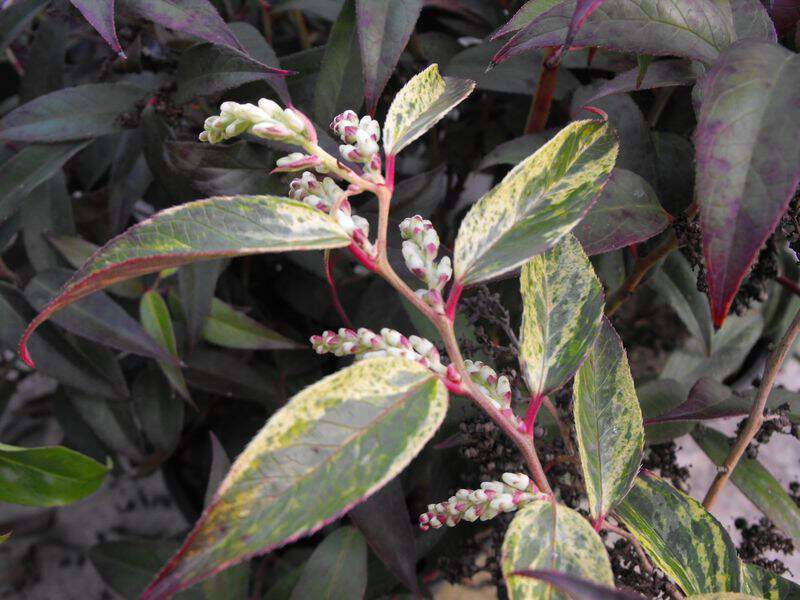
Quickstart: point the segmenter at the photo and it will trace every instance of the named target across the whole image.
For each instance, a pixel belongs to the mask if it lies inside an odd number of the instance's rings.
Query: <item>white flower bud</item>
[[[529,489],[530,479],[527,475],[519,473],[503,473],[502,479],[505,484],[520,491],[525,491]]]
[[[301,118],[290,108],[284,109],[282,114],[284,122],[293,130],[298,133],[303,134],[306,132],[306,126],[305,121]]]
[[[281,109],[279,105],[275,102],[265,98],[263,98],[258,101],[258,107],[268,115],[272,118],[274,118],[281,113]]]

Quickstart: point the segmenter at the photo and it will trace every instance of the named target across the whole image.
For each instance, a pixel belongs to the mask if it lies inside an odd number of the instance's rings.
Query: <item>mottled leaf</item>
[[[800,544],[800,508],[770,472],[756,459],[742,457],[731,475],[731,481],[737,487],[776,525],[792,538],[795,544]],[[692,437],[718,467],[724,463],[730,449],[729,439],[720,432],[707,428],[698,428],[693,432]]]
[[[743,591],[747,592],[767,600],[791,600],[795,598],[800,598],[800,586],[788,579],[779,576],[756,565],[742,563]]]
[[[361,53],[365,99],[368,111],[374,115],[380,96],[413,32],[422,4],[421,0],[406,0],[399,2],[388,0],[356,0],[356,9],[358,37]]]
[[[172,321],[166,302],[157,290],[150,290],[143,295],[140,302],[140,320],[144,328],[164,349],[168,354],[172,356],[172,360],[158,360],[157,362],[170,383],[183,398],[189,401],[190,397],[183,374],[179,365],[180,361]]]
[[[367,547],[364,538],[358,530],[352,527],[341,527],[326,537],[316,548],[304,566],[300,578],[291,595],[291,600],[304,600],[308,599],[331,600],[363,598],[367,583]]]
[[[0,171],[0,222],[6,221],[16,212],[29,193],[53,176],[66,162],[86,146],[88,142],[73,142],[57,144],[36,144],[28,145],[2,164]]]
[[[19,0],[10,5],[6,4],[4,9],[0,13],[0,51],[4,51],[9,45],[28,25],[33,19],[44,7],[48,2],[48,0]]]
[[[30,448],[24,448],[0,444],[0,501],[38,507],[60,506],[74,502],[94,492],[102,483],[110,469],[110,465],[103,465],[88,457],[61,446]]]
[[[325,52],[317,79],[314,97],[314,112],[317,122],[326,124],[331,122],[333,117],[347,109],[358,111],[363,103],[364,93],[361,63],[356,26],[355,0],[347,0],[343,5],[338,17],[332,28],[325,48]]]
[[[176,76],[178,85],[178,90],[174,99],[179,102],[192,101],[199,97],[215,96],[222,92],[256,81],[265,81],[273,87],[284,103],[290,103],[291,99],[285,93],[284,77],[292,72],[265,64],[232,47],[209,44],[198,44],[183,53],[179,62]]]
[[[159,24],[165,27],[197,37],[212,43],[229,46],[240,49],[240,44],[227,25],[222,19],[212,4],[207,0],[118,0],[121,9],[125,12]]]
[[[604,320],[597,340],[575,377],[573,396],[576,429],[582,468],[592,516],[601,520],[624,497],[637,475],[642,459],[644,435],[641,413],[626,354],[621,341],[608,320]]]
[[[438,65],[433,64],[410,80],[400,91],[393,100],[386,118],[383,131],[384,149],[387,155],[395,155],[423,134],[470,94],[476,85],[473,81],[449,77],[442,77],[439,73]]]
[[[39,97],[13,110],[0,119],[0,140],[8,140],[34,142],[60,142],[92,138],[125,130],[119,118],[122,114],[135,111],[137,103],[148,93],[146,89],[125,82],[89,84],[61,89]]]
[[[109,45],[112,49],[125,59],[125,54],[122,49],[117,34],[115,24],[115,4],[114,0],[69,0],[81,13],[84,17]]]
[[[34,329],[57,311],[89,293],[126,279],[197,261],[259,253],[330,248],[346,246],[350,241],[344,230],[327,215],[305,204],[274,196],[239,196],[210,198],[167,209],[138,224],[103,246],[73,277],[58,296],[54,298],[30,324],[20,345],[20,352],[24,360],[29,361],[25,346],[26,339]]]
[[[257,350],[297,349],[306,347],[289,339],[262,324],[228,304],[214,297],[212,301],[210,315],[203,328],[203,338],[210,343],[229,348]]]
[[[552,570],[613,587],[614,581],[607,553],[602,541],[585,518],[570,508],[550,501],[537,501],[519,511],[506,531],[502,551],[502,570],[508,586],[509,597],[513,600],[532,598],[564,598],[561,594],[553,591],[549,584],[526,577],[512,574],[521,570]]]
[[[606,586],[569,574],[553,570],[526,570],[515,571],[514,575],[534,578],[548,583],[573,600],[642,600],[640,595]]]
[[[648,282],[660,297],[672,308],[691,334],[702,343],[707,354],[711,352],[713,328],[708,300],[706,295],[697,289],[697,276],[683,255],[677,252],[669,255]]]
[[[668,54],[695,59],[709,63],[713,62],[721,50],[731,43],[729,24],[725,12],[710,0],[676,0],[672,2],[657,0],[607,0],[600,8],[592,13],[573,39],[572,45],[598,47],[624,52],[661,55]],[[517,54],[534,49],[561,45],[565,40],[578,0],[568,0],[539,15],[515,34],[495,56],[492,62],[499,63]]]
[[[97,294],[82,299],[71,305],[54,317],[54,322],[71,332],[104,345],[123,351],[168,361],[172,359],[163,349],[142,327],[137,320],[132,317],[120,306],[104,294]],[[25,290],[26,297],[34,308],[40,309],[62,288],[64,283],[70,278],[71,272],[63,269],[55,269],[42,272],[31,280]]]
[[[622,73],[605,83],[583,103],[590,106],[597,100],[610,95],[641,90],[679,86],[686,86],[694,84],[697,76],[690,61],[677,59],[670,59],[650,63],[644,77],[640,80],[640,71],[638,67]]]
[[[603,310],[602,287],[578,241],[568,233],[559,243],[549,250],[533,258],[523,266],[520,281],[524,309],[520,331],[520,364],[531,394],[538,397],[549,394],[562,386],[580,366],[598,336]]]
[[[361,361],[305,389],[274,414],[233,465],[211,505],[206,510],[183,545],[144,595],[144,599],[163,598],[249,556],[261,554],[311,533],[345,513],[397,475],[421,449],[443,421],[447,405],[447,392],[442,382],[422,366],[399,358],[378,358]]]
[[[741,584],[741,577],[736,550],[724,527],[694,499],[677,490],[662,479],[648,472],[643,472],[616,511],[630,531],[637,537],[655,564],[680,585],[686,594],[696,594],[714,591],[739,591]]]
[[[574,230],[575,235],[581,243],[586,253],[590,256],[611,251],[644,241],[660,233],[669,223],[669,215],[662,209],[654,190],[644,178],[626,169],[615,168],[596,202]]]
[[[550,248],[575,226],[591,207],[605,184],[613,168],[618,149],[615,133],[607,123],[594,120],[572,122],[535,153],[512,169],[504,179],[473,206],[463,220],[456,239],[454,255],[455,280],[463,286],[501,275],[518,267],[532,257]]]
[[[700,219],[713,321],[718,327],[723,323],[739,287],[767,237],[771,234],[787,207],[800,179],[800,146],[794,142],[800,134],[800,57],[778,45],[755,41],[743,41],[732,46],[722,54],[703,82],[703,100],[695,136],[697,170],[695,196],[700,208]]]

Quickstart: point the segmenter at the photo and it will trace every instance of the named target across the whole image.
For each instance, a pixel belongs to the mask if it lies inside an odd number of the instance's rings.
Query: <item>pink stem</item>
[[[373,258],[368,255],[358,246],[354,243],[351,243],[349,247],[348,247],[351,252],[362,265],[369,270],[373,272],[377,272],[377,266]]]
[[[337,288],[333,276],[333,271],[335,264],[332,253],[327,257],[326,264],[326,276],[329,286],[330,297],[332,304],[345,325],[350,328],[353,329],[352,323],[346,313],[343,306],[340,301]]]
[[[526,412],[525,422],[526,430],[531,436],[533,438],[536,417],[543,402],[544,396],[540,394],[534,394],[532,397]]]
[[[594,523],[594,530],[598,533],[601,529],[605,520],[605,515],[601,515]]]
[[[457,307],[464,286],[457,282],[454,282],[449,295],[445,308],[445,313],[448,319],[452,322],[454,321]]]
[[[395,168],[395,156],[391,154],[386,156],[385,179],[385,185],[389,188],[392,192],[394,188]]]

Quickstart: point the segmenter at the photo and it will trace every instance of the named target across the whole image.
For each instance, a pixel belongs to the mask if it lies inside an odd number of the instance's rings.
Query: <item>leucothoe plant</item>
[[[475,83],[441,76],[435,64],[410,80],[393,101],[382,127],[375,119],[348,110],[335,117],[329,127],[340,142],[337,157],[322,148],[313,122],[297,109],[263,98],[255,104],[222,103],[219,114],[208,117],[198,139],[213,145],[246,135],[295,147],[275,165],[275,172],[290,173],[286,196],[261,195],[209,198],[168,209],[131,228],[95,253],[30,324],[21,343],[21,355],[32,365],[26,344],[32,332],[52,314],[92,292],[127,279],[204,260],[261,253],[346,248],[366,270],[383,279],[429,321],[438,339],[392,329],[342,328],[320,332],[309,340],[316,353],[355,358],[354,363],[304,389],[273,415],[236,460],[186,540],[145,592],[144,598],[166,598],[246,558],[263,554],[314,532],[343,515],[397,476],[424,447],[444,421],[450,394],[468,398],[500,428],[524,459],[527,473],[504,473],[501,481],[470,482],[445,501],[431,503],[418,520],[423,531],[515,513],[504,544],[503,569],[512,598],[537,597],[550,587],[525,573],[554,570],[595,586],[613,586],[609,560],[597,532],[602,528],[631,535],[606,519],[625,525],[654,556],[660,566],[689,590],[673,557],[666,556],[644,517],[659,520],[658,506],[671,507],[715,536],[724,552],[728,548],[716,522],[698,504],[652,475],[637,479],[643,454],[643,423],[625,351],[604,310],[602,288],[580,241],[571,233],[594,204],[609,179],[619,151],[616,133],[605,117],[572,122],[514,168],[470,209],[461,223],[451,255],[444,251],[433,222],[418,215],[399,215],[403,264],[394,264],[387,252],[396,156],[470,94]],[[462,292],[469,286],[518,273],[524,310],[519,336],[520,385],[514,389],[508,376],[475,357],[466,357],[457,340],[456,316]],[[580,464],[591,521],[557,501],[534,445],[537,417],[544,405],[564,433],[567,460]],[[550,397],[572,378],[577,450]],[[162,297],[150,291],[142,300],[142,320],[157,333]],[[359,195],[377,204],[377,227],[355,211],[350,199]],[[716,590],[697,585],[695,591],[739,590],[739,577],[724,571]],[[180,390],[180,370],[166,358],[159,363],[172,383]]]

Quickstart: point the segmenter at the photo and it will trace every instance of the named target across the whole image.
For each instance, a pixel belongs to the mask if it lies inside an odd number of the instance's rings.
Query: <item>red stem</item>
[[[329,286],[330,297],[332,304],[345,325],[349,328],[353,329],[353,325],[345,311],[339,297],[338,292],[333,275],[333,271],[335,264],[332,254],[329,254],[326,261],[326,276]]]
[[[377,266],[373,258],[368,255],[358,246],[354,243],[351,243],[349,247],[348,247],[351,252],[362,265],[369,270],[373,272],[378,272]]]
[[[392,192],[394,188],[395,168],[395,156],[390,154],[386,156],[385,177],[385,184]]]
[[[445,306],[445,313],[448,319],[452,322],[454,321],[458,303],[462,292],[463,292],[463,285],[457,282],[454,282],[450,291],[450,293]]]
[[[800,296],[800,285],[796,282],[788,278],[783,275],[781,275],[776,278],[777,282],[785,288],[793,293],[798,296]]]
[[[527,410],[525,420],[526,431],[533,437],[534,433],[535,421],[539,410],[544,400],[544,395],[537,394],[532,397]]]
[[[556,85],[559,67],[557,65],[553,67],[548,66],[548,61],[556,52],[556,48],[550,48],[545,55],[543,62],[535,97],[531,106],[524,134],[536,133],[544,130],[546,126],[548,119]]]
[[[596,532],[599,532],[601,529],[605,520],[605,515],[601,515],[594,523],[594,528]]]

